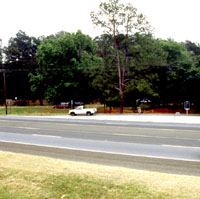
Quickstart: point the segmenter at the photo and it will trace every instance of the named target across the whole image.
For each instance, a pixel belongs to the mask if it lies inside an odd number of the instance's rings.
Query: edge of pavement
[[[86,115],[80,116],[63,115],[49,116],[24,116],[8,115],[0,116],[0,118],[5,119],[35,119],[40,120],[45,119],[52,120],[54,119],[59,120],[68,120],[66,121],[74,120],[72,121],[79,120],[83,120],[112,121],[118,121],[123,122],[121,121],[134,122],[143,122],[162,123],[172,123],[191,124],[199,124],[200,126],[200,116],[186,115],[182,115],[154,114],[94,114],[96,115],[88,116],[84,116]]]

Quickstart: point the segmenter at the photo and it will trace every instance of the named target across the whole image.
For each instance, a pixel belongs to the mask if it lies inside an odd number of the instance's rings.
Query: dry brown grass
[[[176,199],[200,199],[200,177],[168,174],[154,172],[134,170],[125,168],[105,166],[67,161],[62,160],[43,157],[32,156],[30,155],[17,154],[6,152],[0,152],[0,168],[15,169],[37,173],[46,173],[55,175],[64,174],[71,174],[86,175],[92,178],[104,180],[110,180],[117,184],[136,183],[146,187],[154,193],[158,192],[166,194],[171,198]],[[15,179],[12,175],[12,177],[7,183],[11,183],[15,186],[20,186],[21,188],[29,186],[34,186],[34,184],[27,185],[22,182],[16,184],[14,183]]]

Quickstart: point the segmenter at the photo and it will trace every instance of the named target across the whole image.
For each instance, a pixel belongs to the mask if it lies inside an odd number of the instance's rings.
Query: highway
[[[90,120],[80,120],[76,119],[68,120],[40,120],[12,118],[13,119],[0,118],[0,150],[24,153],[78,161],[83,161],[93,163],[120,166],[138,169],[142,169],[154,171],[200,176],[200,125],[184,124],[170,124],[139,122],[100,121]]]

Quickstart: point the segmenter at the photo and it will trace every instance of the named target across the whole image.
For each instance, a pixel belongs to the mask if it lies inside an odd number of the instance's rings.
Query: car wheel
[[[73,112],[69,113],[72,115],[70,116],[75,116],[75,113]]]
[[[90,112],[85,113],[89,116],[93,114]]]

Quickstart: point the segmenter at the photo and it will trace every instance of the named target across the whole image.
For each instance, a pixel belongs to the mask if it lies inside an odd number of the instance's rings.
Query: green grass
[[[8,115],[17,115],[36,116],[61,115],[68,115],[69,108],[67,109],[54,109],[53,106],[9,106],[8,105],[7,110]],[[86,105],[87,108],[96,107],[99,113],[104,113],[103,105],[95,104],[96,105],[90,104],[92,105]],[[0,109],[0,115],[5,115],[5,107],[1,106]],[[112,113],[119,113],[119,110],[117,109],[112,109]],[[131,108],[125,108],[124,110],[132,113],[132,112]],[[107,107],[107,113],[109,112]]]
[[[64,115],[68,115],[68,113],[69,109],[54,109],[53,106],[8,106],[7,110],[8,114],[9,115],[34,116],[43,116]],[[104,113],[104,109],[103,105],[97,104],[90,104],[85,106],[89,108],[93,107],[97,108],[99,114],[100,113]],[[131,107],[124,107],[124,113],[133,113],[133,111]],[[0,115],[6,115],[5,112],[5,108],[4,106],[0,106]],[[117,114],[119,113],[119,109],[117,108],[112,108],[112,112],[113,114],[117,113]],[[164,112],[162,113],[154,113],[157,114],[167,114],[174,115],[174,113],[168,113]],[[105,112],[106,113],[110,113],[109,108],[108,106]],[[191,113],[188,115],[196,115],[194,116],[200,115],[200,114],[191,114]],[[143,114],[147,114],[149,113],[145,113]],[[152,114],[151,111],[150,113]]]
[[[104,198],[109,199],[131,199],[135,198],[140,199],[164,199],[168,198],[166,194],[157,193],[153,193],[143,186],[139,185],[136,183],[115,184],[112,180],[108,180],[96,179],[89,176],[84,175],[68,174],[57,174],[39,173],[19,170],[13,168],[11,169],[1,168],[0,173],[0,199],[61,199],[80,199],[78,198],[87,199],[100,199]]]
[[[35,115],[39,116],[46,115],[67,115],[69,109],[55,109],[51,106],[8,106],[7,111],[9,116],[10,115]],[[0,107],[0,115],[5,115],[5,107]]]

